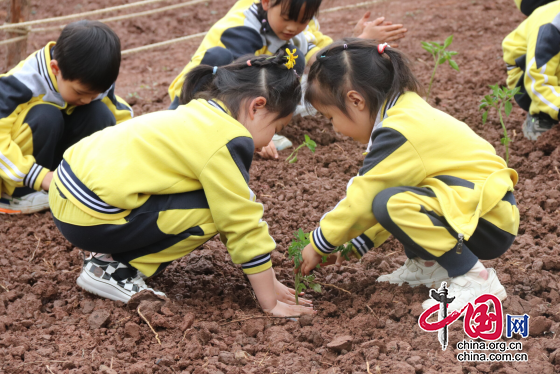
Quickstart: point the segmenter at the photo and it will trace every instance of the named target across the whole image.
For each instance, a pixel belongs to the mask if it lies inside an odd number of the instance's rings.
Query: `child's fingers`
[[[396,30],[400,30],[402,33],[403,27],[403,25],[401,24],[391,24],[393,25],[382,26],[383,31],[387,32],[391,32]],[[404,29],[405,31],[403,32],[406,32],[406,29]]]
[[[368,24],[372,24],[374,26],[378,26],[382,24],[384,22],[385,18],[386,17],[380,17],[371,22],[368,22]]]
[[[317,313],[316,311],[311,308],[297,305],[296,305],[288,307],[294,312],[294,315],[301,315],[305,314],[312,315]]]

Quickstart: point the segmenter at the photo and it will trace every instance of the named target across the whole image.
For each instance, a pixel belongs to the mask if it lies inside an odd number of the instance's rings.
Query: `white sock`
[[[467,272],[468,275],[480,278],[483,280],[487,280],[488,278],[488,273],[484,265],[479,261],[477,261],[477,262],[472,269]]]

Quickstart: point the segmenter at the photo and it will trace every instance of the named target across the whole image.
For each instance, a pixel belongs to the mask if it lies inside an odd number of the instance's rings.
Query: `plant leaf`
[[[504,108],[506,116],[509,116],[512,110],[512,105],[511,101],[507,101],[505,104]]]
[[[488,111],[485,111],[482,116],[482,121],[483,125],[486,123],[487,119]]]
[[[444,43],[444,44],[443,48],[445,49],[446,48],[452,43],[453,39],[453,35],[449,35],[451,36],[447,37]]]
[[[316,283],[311,283],[310,282],[309,287],[312,289],[316,292],[321,293],[322,293],[321,285]]]
[[[457,71],[459,71],[459,68],[457,64],[454,60],[450,59],[449,62],[450,66]]]

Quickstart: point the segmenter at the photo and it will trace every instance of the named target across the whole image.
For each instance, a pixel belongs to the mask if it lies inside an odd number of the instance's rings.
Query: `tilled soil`
[[[443,352],[435,334],[422,331],[417,324],[422,302],[428,297],[428,288],[377,284],[376,278],[401,266],[406,259],[399,243],[392,239],[367,254],[360,263],[355,260],[340,268],[328,268],[317,271],[319,281],[325,284],[322,294],[309,293],[319,314],[312,318],[301,318],[298,322],[279,319],[247,319],[263,315],[240,268],[232,264],[224,246],[215,238],[188,257],[174,263],[163,274],[147,283],[169,295],[167,300],[147,299],[129,306],[83,293],[75,284],[83,259],[79,249],[73,247],[57,232],[49,212],[19,217],[0,216],[0,373],[368,373],[513,373],[560,373],[560,340],[555,338],[560,326],[560,245],[558,239],[560,192],[560,128],[553,129],[535,143],[524,139],[520,130],[525,114],[516,107],[506,122],[513,138],[510,163],[519,173],[521,179],[515,190],[521,216],[520,234],[511,249],[501,258],[484,264],[495,268],[509,295],[504,304],[505,314],[530,314],[530,338],[520,339],[530,360],[525,363],[458,363],[455,343],[467,338],[458,322],[450,327],[450,345]],[[431,73],[431,57],[421,49],[420,41],[443,40],[452,33],[456,37],[450,49],[458,51],[459,74],[446,66],[439,67],[433,89],[433,105],[467,123],[504,154],[497,115],[491,112],[489,122],[483,127],[478,105],[489,84],[505,84],[506,71],[501,58],[501,40],[524,19],[511,0],[469,1],[391,0],[370,6],[374,13],[405,24],[410,31],[400,47],[410,56],[419,79],[427,84]],[[362,164],[364,146],[334,133],[327,121],[318,117],[295,120],[284,132],[297,145],[306,133],[319,143],[315,154],[302,148],[295,165],[283,161],[290,151],[283,151],[279,160],[262,160],[257,157],[252,166],[250,186],[265,206],[265,217],[279,246],[272,256],[278,278],[291,286],[292,263],[286,259],[286,250],[296,229],[313,230],[323,213],[344,196],[346,184]],[[116,91],[133,105],[136,115],[168,107],[167,86],[191,56],[198,44],[196,40],[125,57]],[[229,0],[111,24],[120,36],[125,49],[206,30],[234,3]],[[35,19],[116,5],[121,2],[110,0],[79,4],[73,2],[45,0],[31,3]],[[323,32],[338,38],[351,34],[350,22],[360,17],[363,8],[320,15]],[[57,33],[31,36],[29,53],[57,37]],[[324,9],[352,1],[324,1]],[[157,334],[161,345],[147,323],[137,313],[138,306]],[[4,70],[5,51],[1,51],[0,70]]]

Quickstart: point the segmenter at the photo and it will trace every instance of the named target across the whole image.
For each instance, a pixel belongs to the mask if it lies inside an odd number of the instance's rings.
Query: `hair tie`
[[[213,74],[214,76],[217,72],[218,68],[218,66],[214,66],[213,71],[212,75]]]
[[[287,56],[284,57],[286,57],[288,61],[284,64],[287,68],[288,69],[292,69],[294,68],[296,64],[296,60],[298,57],[298,55],[295,55],[296,51],[295,47],[290,53],[290,51],[287,47],[286,50]]]
[[[250,68],[252,66],[251,61],[252,60],[247,60],[247,64]]]
[[[382,43],[384,44],[379,44],[377,50],[378,48],[378,52],[380,55],[383,54],[386,48],[386,47],[390,47],[391,46],[386,43]]]
[[[344,44],[343,46],[344,50],[347,50],[348,47],[347,44]]]

